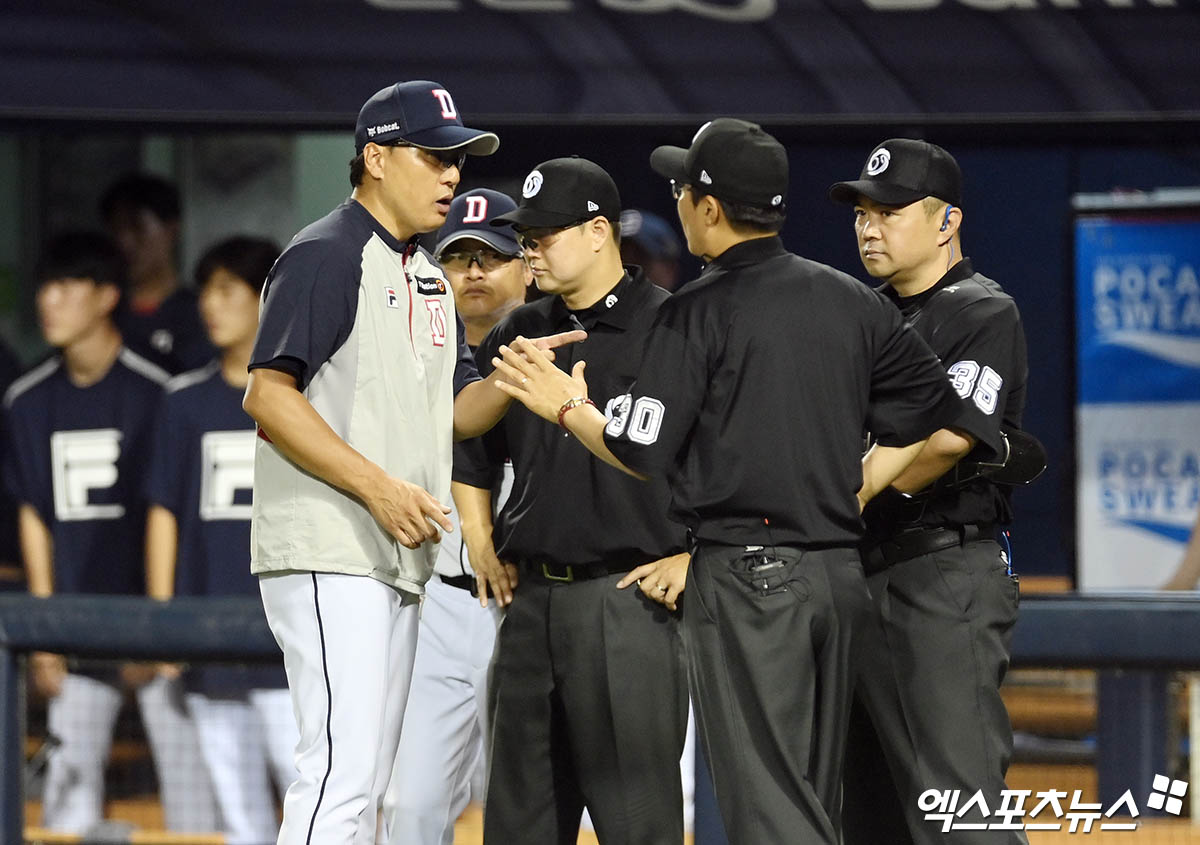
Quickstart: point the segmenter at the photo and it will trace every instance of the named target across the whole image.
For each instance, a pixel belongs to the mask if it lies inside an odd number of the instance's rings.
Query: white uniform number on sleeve
[[[980,367],[976,361],[964,360],[956,363],[948,369],[951,384],[959,396],[964,399],[970,398],[982,413],[992,415],[997,407],[1003,383],[1003,377],[989,366]]]
[[[614,438],[619,438],[625,430],[632,404],[631,396],[627,393],[612,398],[606,404],[604,412],[608,420],[605,430],[606,434]]]
[[[608,401],[605,412],[610,418],[605,430],[610,437],[617,438],[628,430],[628,438],[631,442],[643,445],[650,445],[658,439],[666,406],[659,400],[648,396],[639,397],[636,402],[631,402],[630,394],[625,394]]]

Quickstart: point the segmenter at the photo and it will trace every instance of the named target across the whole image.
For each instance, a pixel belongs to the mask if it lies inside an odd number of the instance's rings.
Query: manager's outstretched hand
[[[575,398],[586,399],[589,392],[584,377],[585,362],[577,362],[570,375],[557,368],[548,354],[527,338],[519,336],[510,345],[499,347],[500,355],[492,359],[492,363],[505,380],[496,382],[497,387],[523,404],[538,416],[557,424],[559,412],[567,402]]]

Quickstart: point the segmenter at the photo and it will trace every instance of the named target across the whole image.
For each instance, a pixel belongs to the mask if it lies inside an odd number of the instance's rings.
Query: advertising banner
[[[1090,590],[1155,588],[1163,585],[1178,565],[1200,501],[1200,214],[1142,212],[1078,216],[1075,225],[1077,305],[1077,535],[1079,589]]]

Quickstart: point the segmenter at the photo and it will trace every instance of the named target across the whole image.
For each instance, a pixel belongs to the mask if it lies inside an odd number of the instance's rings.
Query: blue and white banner
[[[1179,564],[1200,500],[1200,218],[1142,216],[1080,217],[1075,221],[1078,349],[1077,478],[1078,581],[1081,590],[1154,588],[1163,585]]]

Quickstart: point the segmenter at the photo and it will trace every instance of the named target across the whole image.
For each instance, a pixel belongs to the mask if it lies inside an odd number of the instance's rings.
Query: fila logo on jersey
[[[466,212],[462,219],[461,223],[477,223],[485,221],[487,216],[488,200],[486,196],[478,195],[466,197]]]
[[[523,198],[531,198],[539,192],[543,183],[543,175],[536,169],[529,173],[523,185],[522,192]]]
[[[385,294],[387,307],[392,308],[400,308],[399,303],[398,296],[394,287],[390,286],[385,286]]]
[[[211,431],[203,434],[201,440],[201,479],[199,513],[201,520],[247,520],[251,518],[251,494],[254,477],[255,430],[238,431]]]
[[[884,172],[890,164],[890,151],[885,148],[880,148],[873,154],[868,163],[866,171],[868,176],[876,176]]]
[[[458,117],[455,105],[449,92],[444,89],[434,89],[430,92],[440,103],[442,109],[441,114],[444,119],[454,119]]]
[[[428,278],[424,277],[416,277],[417,289],[419,293],[426,295],[440,295],[446,293],[446,284],[442,279],[435,277]]]
[[[51,450],[52,480],[55,514],[59,521],[109,520],[121,518],[126,512],[122,504],[92,504],[92,492],[107,490],[115,485],[119,476],[117,464],[121,451],[122,432],[116,428],[53,432],[50,439]]]

